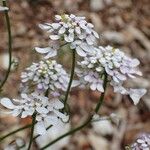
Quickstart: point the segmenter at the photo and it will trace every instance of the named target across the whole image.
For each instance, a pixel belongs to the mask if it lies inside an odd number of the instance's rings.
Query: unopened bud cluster
[[[59,64],[54,60],[43,60],[45,61],[41,61],[38,63],[34,63],[23,72],[22,73],[21,77],[22,79],[22,83],[25,83],[26,85],[27,86],[36,85],[37,89],[41,90],[45,90],[49,89],[53,91],[56,91],[58,89],[62,89],[60,90],[66,91],[66,90],[68,83],[69,77],[65,70],[61,67],[63,66]]]

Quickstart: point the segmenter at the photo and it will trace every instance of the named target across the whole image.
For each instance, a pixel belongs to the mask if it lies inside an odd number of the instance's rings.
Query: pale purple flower
[[[50,99],[42,94],[37,92],[35,92],[28,95],[24,93],[21,94],[21,98],[20,99],[16,99],[2,98],[0,101],[1,105],[2,105],[10,111],[5,112],[14,116],[20,116],[21,118],[25,118],[29,116],[31,116],[35,113],[37,114],[36,116],[36,120],[37,122],[35,126],[36,131],[37,129],[38,134],[45,134],[46,132],[45,122],[47,122],[52,125],[57,125],[59,119],[62,119],[65,123],[68,119],[68,116],[67,116],[59,111],[61,109],[65,106],[64,105],[58,98],[54,98]]]
[[[103,78],[104,72],[106,72],[108,76],[109,82],[110,80],[110,85],[113,86],[115,92],[127,95],[131,96],[130,97],[133,101],[135,105],[139,102],[140,98],[146,93],[146,89],[137,89],[125,88],[124,86],[124,82],[129,78],[135,78],[137,74],[138,75],[140,76],[143,74],[138,70],[137,66],[141,63],[137,59],[133,59],[125,55],[121,50],[117,49],[114,48],[110,46],[104,47],[100,46],[99,48],[94,48],[92,53],[88,53],[88,55],[80,62],[78,62],[78,66],[79,65],[81,69],[77,73],[81,81],[81,84],[89,85],[90,89],[95,90],[97,90],[101,92],[104,92],[103,85]]]
[[[82,57],[86,56],[87,54],[88,53],[94,49],[94,45],[96,44],[96,39],[100,38],[99,37],[98,33],[93,29],[93,24],[89,23],[86,20],[85,22],[85,17],[79,17],[72,14],[70,15],[65,14],[60,16],[58,15],[55,16],[55,23],[50,23],[40,24],[39,27],[44,30],[45,30],[50,34],[49,36],[51,40],[56,41],[62,42],[69,44],[71,49],[75,49],[76,50],[78,55]],[[36,51],[43,54],[46,53],[46,58],[52,57],[56,55],[57,51],[56,49],[48,48],[41,49],[37,48],[36,47]]]
[[[46,60],[45,61],[41,61],[38,63],[34,63],[23,72],[22,72],[21,76],[23,85],[24,84],[27,84],[27,86],[35,86],[40,90],[45,90],[49,89],[53,91],[57,90],[58,89],[65,91],[66,91],[67,85],[68,85],[69,77],[65,70],[62,67],[62,65],[58,64],[57,63],[55,60],[50,61]]]
[[[136,142],[131,145],[131,150],[150,150],[150,134],[148,133],[144,133],[140,135],[139,135],[136,141]]]

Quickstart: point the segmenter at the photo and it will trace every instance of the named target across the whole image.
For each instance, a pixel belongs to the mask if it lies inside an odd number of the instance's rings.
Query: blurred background
[[[150,0],[8,0],[8,4],[10,9],[9,16],[10,14],[13,43],[13,56],[19,63],[17,69],[13,70],[12,71],[7,82],[4,87],[1,96],[17,97],[20,80],[20,73],[33,62],[37,61],[39,57],[33,49],[36,46],[46,47],[48,43],[48,36],[38,28],[38,23],[52,22],[55,14],[60,14],[65,13],[86,16],[88,21],[93,23],[97,32],[102,36],[99,41],[99,45],[111,45],[120,48],[129,55],[138,58],[141,62],[140,68],[144,76],[126,84],[129,86],[140,87],[146,88],[148,91],[137,106],[134,106],[128,96],[123,96],[119,94],[114,94],[112,89],[108,89],[106,95],[104,104],[100,111],[100,116],[107,116],[113,113],[117,114],[120,118],[120,122],[118,126],[110,122],[99,123],[96,125],[92,124],[86,128],[70,137],[63,142],[59,143],[48,149],[49,150],[124,150],[126,145],[129,145],[134,142],[139,134],[146,133],[150,133],[150,95],[149,91],[150,87],[150,38]],[[64,130],[68,130],[69,126],[76,126],[94,107],[100,96],[98,92],[93,92],[89,90],[85,90],[73,89],[69,101],[71,108],[72,119],[71,124]],[[4,14],[0,12],[0,80],[2,80],[6,72],[8,63],[7,43],[7,34],[5,26]],[[5,134],[12,130],[31,122],[30,118],[19,120],[10,116],[7,117],[0,114],[0,135]],[[25,130],[17,134],[8,138],[1,143],[0,148],[1,149],[13,141],[17,137],[22,137],[22,139],[26,140],[30,130]],[[70,59],[68,55],[66,55],[61,58],[65,66],[69,68],[68,60]],[[33,149],[38,150],[41,143],[38,141],[33,144]],[[48,139],[54,139],[51,134]],[[61,131],[57,133],[58,137]]]

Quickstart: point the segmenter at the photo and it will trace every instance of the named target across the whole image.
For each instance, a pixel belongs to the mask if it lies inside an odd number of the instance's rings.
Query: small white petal
[[[59,15],[55,15],[55,19],[59,21],[60,20],[63,18]]]
[[[64,34],[66,30],[66,28],[65,27],[61,27],[58,33],[60,34]]]
[[[52,29],[58,29],[61,25],[58,23],[53,23],[50,25],[54,28]]]
[[[94,36],[99,39],[99,34],[95,31],[93,31]]]
[[[39,27],[43,30],[47,30],[51,29],[51,26],[44,24],[39,24]]]
[[[0,101],[1,105],[2,105],[7,108],[10,109],[14,109],[16,107],[9,98],[2,98]]]
[[[92,90],[96,90],[96,84],[94,83],[93,84],[92,83],[90,87],[91,89]]]
[[[139,101],[142,96],[146,94],[147,90],[145,89],[130,89],[129,92],[129,96],[130,96],[134,103],[135,106]]]
[[[80,27],[76,27],[75,30],[77,34],[81,34],[81,30]]]
[[[43,135],[47,133],[45,132],[47,132],[43,121],[39,121],[41,122],[37,122],[37,124],[35,126],[35,130],[36,130],[38,134]]]
[[[58,109],[62,109],[64,106],[64,105],[61,101],[57,100],[55,100],[54,104],[55,102],[55,104],[54,108]]]
[[[121,81],[117,80],[119,79],[114,76],[113,77],[113,80],[118,83]]]
[[[94,38],[96,38],[94,36],[90,35],[88,36],[87,36],[86,40],[89,45],[93,45],[95,40]]]
[[[23,111],[21,117],[21,118],[25,118],[29,115],[27,111]]]
[[[76,51],[79,56],[84,57],[86,56],[86,53],[78,46],[77,48],[76,46]]]
[[[98,84],[97,86],[97,90],[101,92],[104,92],[104,89],[102,84]]]
[[[12,113],[12,116],[17,117],[21,112],[22,111],[18,109],[14,109],[11,113]]]
[[[53,57],[57,55],[57,50],[52,50],[48,52],[48,54],[43,58],[47,59]]]
[[[47,109],[44,107],[37,107],[36,110],[38,113],[43,114],[47,114],[49,112],[48,109]]]
[[[35,47],[35,49],[38,53],[42,53],[43,54],[47,53],[52,50],[53,50],[53,49],[49,47],[43,48]]]
[[[135,67],[139,65],[140,63],[141,62],[137,59],[134,59],[132,60],[130,65],[133,67]]]
[[[58,40],[60,37],[59,35],[50,35],[50,39],[54,40]]]
[[[122,74],[118,73],[117,76],[118,79],[123,81],[126,80],[126,76],[125,76]]]

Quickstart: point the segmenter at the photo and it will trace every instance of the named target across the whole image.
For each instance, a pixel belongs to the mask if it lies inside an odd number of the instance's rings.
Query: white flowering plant
[[[94,110],[82,124],[70,130],[41,148],[43,150],[65,137],[72,134],[86,126],[92,121],[94,116],[98,114],[100,108],[103,102],[106,89],[108,85],[113,86],[114,92],[129,95],[135,105],[139,102],[140,98],[146,93],[146,89],[135,89],[124,86],[128,78],[135,78],[143,74],[138,70],[139,60],[133,59],[125,54],[122,50],[109,46],[104,47],[98,46],[97,41],[99,34],[94,29],[94,25],[87,22],[85,17],[83,17],[72,15],[65,14],[61,15],[55,15],[55,23],[47,23],[38,25],[40,28],[48,33],[51,44],[46,46],[45,48],[35,47],[36,51],[44,56],[40,62],[33,63],[21,73],[21,85],[20,83],[21,95],[13,99],[5,97],[0,99],[0,103],[3,108],[0,113],[10,114],[13,116],[23,118],[32,117],[32,124],[26,126],[0,138],[1,142],[7,137],[24,129],[31,127],[30,140],[27,149],[30,150],[34,139],[40,136],[46,135],[47,131],[47,124],[49,129],[51,126],[56,127],[60,124],[69,122],[69,112],[68,97],[72,86],[73,87],[82,87],[89,88],[94,91],[96,90],[102,93]],[[57,63],[55,55],[56,57],[62,45],[68,45],[68,49],[72,54],[72,64],[71,73],[69,74],[62,65]],[[7,7],[4,0],[4,7],[0,6],[0,10],[5,12],[7,24],[9,40],[9,53],[10,55],[8,72],[4,80],[1,84],[0,89],[4,86],[10,72],[11,64],[11,33]],[[34,138],[34,128],[37,135]],[[76,55],[78,55],[79,60],[76,60]],[[77,77],[75,81],[74,78],[75,73]],[[76,70],[75,68],[76,62],[77,63]]]

